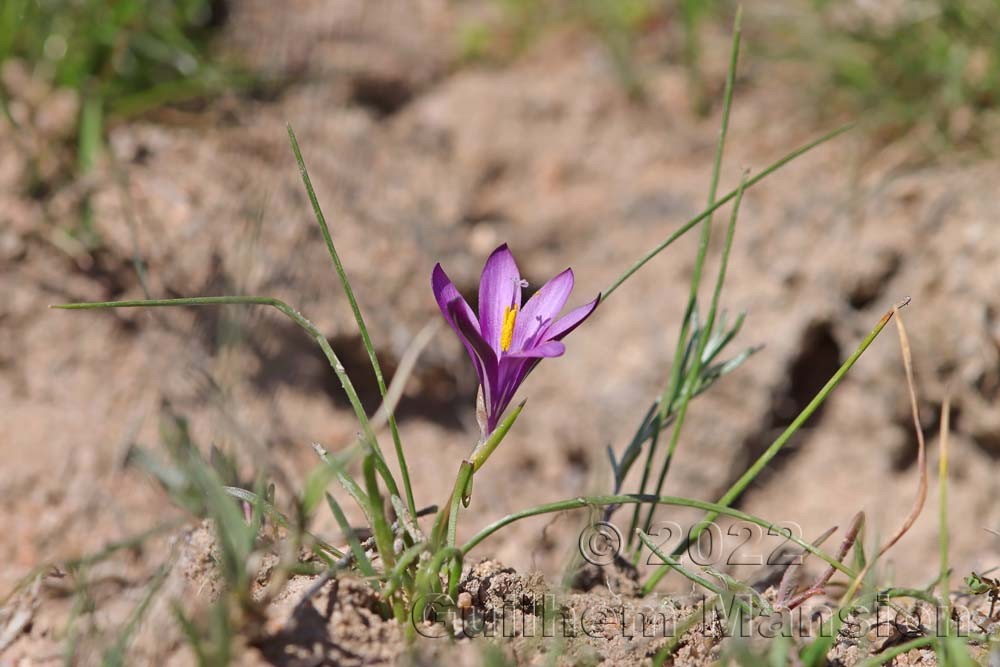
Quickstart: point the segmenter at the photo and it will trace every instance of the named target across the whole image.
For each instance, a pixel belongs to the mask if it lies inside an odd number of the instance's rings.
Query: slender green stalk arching
[[[473,473],[478,471],[502,441],[520,414],[527,400],[523,400],[505,417],[487,439],[475,448],[469,459],[473,467]]]
[[[386,577],[388,584],[383,594],[385,597],[389,597],[395,593],[400,587],[404,578],[409,577],[408,570],[420,556],[428,547],[428,542],[420,542],[406,549],[399,557],[394,568]]]
[[[723,101],[723,116],[714,160],[707,209],[683,225],[667,239],[630,267],[601,294],[603,302],[626,280],[656,255],[699,223],[703,223],[691,284],[691,292],[681,324],[669,379],[659,400],[659,410],[655,419],[658,424],[666,424],[668,417],[673,417],[673,431],[653,494],[661,493],[685,419],[689,402],[695,390],[695,381],[701,372],[703,362],[702,353],[712,332],[725,270],[724,260],[714,294],[708,325],[704,328],[698,341],[689,340],[690,328],[696,317],[696,300],[709,241],[713,213],[728,201],[741,199],[743,191],[799,156],[846,131],[852,126],[844,126],[785,156],[753,178],[744,177],[738,188],[717,200],[716,196],[727,134],[741,39],[741,9],[737,9],[730,60]],[[638,493],[645,493],[652,474],[654,457],[658,448],[660,428],[654,428],[646,454]],[[634,531],[638,526],[641,507],[635,506],[627,539],[631,546]],[[734,209],[731,221],[730,233],[724,253],[727,258],[732,240],[732,226],[735,222],[737,205]],[[688,366],[692,342],[696,343],[698,352]],[[652,506],[642,527],[648,531],[652,518]],[[628,470],[616,472],[616,477],[623,479]],[[625,464],[631,468],[634,458]]]
[[[286,126],[292,149],[315,216],[343,289],[353,313],[376,380],[381,397],[385,401],[387,390],[380,364],[361,311],[333,240],[327,223],[316,195],[296,137],[290,124]],[[407,505],[411,515],[416,515],[416,508],[413,496],[409,471],[393,410],[389,409],[387,417],[403,482]],[[376,445],[376,451],[380,457],[381,453]]]
[[[261,305],[273,307],[288,317],[302,328],[317,342],[338,378],[345,393],[363,430],[363,442],[376,456],[376,468],[393,495],[399,495],[398,487],[382,455],[367,416],[357,393],[344,367],[324,336],[312,323],[292,307],[280,300],[272,297],[250,296],[217,296],[215,297],[194,297],[170,299],[130,300],[110,302],[92,302],[54,305],[50,308],[69,310],[84,310],[114,308],[211,306],[222,305]]]
[[[652,503],[668,506],[693,508],[728,516],[754,524],[766,529],[781,528],[778,524],[720,504],[680,497],[637,494],[617,494],[611,495],[583,496],[540,505],[510,514],[489,524],[461,546],[462,553],[466,554],[490,536],[505,527],[518,521],[536,516],[572,510],[621,504]],[[818,548],[791,534],[788,539],[831,565],[849,577],[856,574],[854,570]]]
[[[728,264],[728,260],[734,236],[736,223],[746,183],[745,174],[740,183],[731,213],[720,266],[707,319],[696,342],[696,347],[689,371],[681,386],[680,401],[669,445],[653,492],[655,496],[661,493],[678,445],[680,434],[690,403],[697,389],[697,381],[701,374],[703,366],[705,349],[712,334]],[[652,524],[655,506],[649,506],[643,529],[648,532]],[[668,399],[666,393],[661,401],[669,400],[673,402],[673,395]],[[692,291],[691,304],[695,303],[696,294]]]
[[[722,596],[723,590],[715,584],[696,573],[686,568],[682,565],[674,558],[663,552],[659,548],[645,532],[638,530],[637,534],[640,541],[646,547],[665,564],[678,571],[681,575],[712,593]]]
[[[711,214],[735,198],[738,189],[733,189],[716,201],[716,203],[686,222],[666,239],[644,255],[627,269],[602,292],[602,303],[627,280],[657,255]],[[767,167],[759,173],[747,180],[745,188],[750,188],[797,158],[824,144],[854,127],[854,122],[842,126],[787,154]]]

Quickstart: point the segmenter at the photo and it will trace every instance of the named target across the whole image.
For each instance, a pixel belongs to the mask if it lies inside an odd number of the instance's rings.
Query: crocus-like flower
[[[550,280],[521,307],[521,290],[528,285],[521,277],[512,254],[505,243],[492,252],[484,267],[479,285],[478,318],[438,263],[432,272],[432,289],[443,316],[460,337],[472,360],[479,379],[486,419],[483,437],[493,432],[519,386],[542,358],[560,356],[566,351],[562,339],[585,320],[598,305],[601,296],[557,319],[573,288],[574,275],[571,269],[567,269]]]

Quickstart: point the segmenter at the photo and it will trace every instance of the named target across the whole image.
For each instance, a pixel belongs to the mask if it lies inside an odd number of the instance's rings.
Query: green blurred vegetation
[[[803,65],[808,71],[795,73],[796,84],[823,115],[849,115],[865,121],[878,144],[889,142],[919,127],[938,151],[960,143],[977,143],[990,133],[988,119],[1000,100],[1000,0],[910,0],[895,2],[834,2],[830,0],[789,0],[746,5],[746,28],[752,36],[751,47],[761,57]],[[706,39],[711,31],[724,35],[737,4],[731,0],[620,0],[494,0],[497,20],[465,24],[459,34],[459,48],[467,60],[503,60],[516,56],[547,33],[566,28],[585,32],[604,46],[619,81],[632,96],[642,97],[645,67],[650,60],[675,62],[688,68],[692,109],[707,112],[714,94],[702,75],[706,51],[716,47]]]
[[[503,60],[519,54],[534,43],[548,31],[566,26],[580,28],[599,39],[606,49],[617,76],[625,89],[632,95],[642,96],[642,81],[636,65],[635,52],[639,38],[654,27],[664,8],[663,4],[655,0],[618,0],[611,2],[604,0],[496,0],[501,18],[499,24],[471,23],[464,26],[459,35],[461,53],[466,60]]]
[[[131,116],[165,104],[178,102],[220,91],[231,77],[210,59],[208,49],[210,33],[221,17],[222,5],[210,0],[5,0],[0,5],[0,67],[13,58],[23,61],[33,76],[56,88],[70,88],[78,94],[77,145],[77,167],[83,172],[92,167],[103,140],[107,120]],[[0,102],[11,119],[7,101],[18,92],[5,89],[0,83]]]
[[[874,5],[866,11],[843,12],[843,7],[828,0],[816,0],[813,25],[804,25],[797,33],[803,55],[818,64],[825,74],[825,91],[820,91],[819,103],[865,115],[884,141],[891,140],[918,126],[929,131],[929,137],[939,149],[958,142],[979,142],[987,130],[984,112],[994,110],[1000,100],[1000,0],[932,0]]]
[[[210,53],[210,37],[225,18],[225,6],[221,0],[0,0],[0,111],[15,128],[14,145],[25,155],[26,191],[35,194],[50,192],[57,183],[90,173],[102,152],[109,124],[164,106],[203,98],[243,84],[248,78],[234,67],[222,64]],[[85,187],[79,199],[79,215],[63,223],[56,223],[60,247],[86,263],[103,242],[95,227],[89,195]]]

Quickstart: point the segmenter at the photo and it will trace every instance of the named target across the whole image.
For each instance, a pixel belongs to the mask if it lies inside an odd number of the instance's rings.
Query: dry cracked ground
[[[158,409],[164,400],[191,419],[197,439],[234,452],[247,466],[266,462],[293,484],[314,464],[311,441],[335,448],[351,440],[356,427],[335,379],[308,337],[274,313],[259,309],[63,312],[45,309],[56,302],[238,293],[278,296],[305,312],[339,350],[371,408],[378,404],[358,335],[309,208],[285,134],[286,121],[295,128],[335,238],[383,359],[391,371],[425,322],[439,317],[429,289],[430,269],[440,260],[465,293],[473,293],[484,256],[500,242],[509,242],[528,281],[535,286],[570,264],[577,274],[576,303],[593,297],[641,255],[704,207],[720,113],[692,114],[683,67],[648,63],[646,103],[626,98],[601,47],[578,33],[558,33],[502,67],[461,65],[451,36],[476,7],[438,2],[296,2],[295,11],[276,12],[266,1],[233,3],[220,46],[288,83],[267,96],[227,96],[198,109],[164,111],[110,130],[110,157],[86,183],[59,180],[59,121],[51,93],[7,70],[21,92],[15,106],[33,122],[20,134],[0,123],[0,446],[1,590],[6,591],[38,564],[88,553],[181,515],[147,477],[122,464],[133,442],[156,446]],[[913,297],[903,315],[912,341],[924,431],[935,467],[939,406],[951,396],[951,555],[957,575],[996,566],[1000,525],[1000,409],[1000,235],[996,161],[955,159],[913,168],[893,148],[874,154],[861,131],[822,146],[749,190],[743,203],[723,302],[730,312],[748,311],[738,345],[765,347],[694,405],[664,492],[714,500],[792,419],[894,302]],[[666,378],[696,248],[692,234],[665,251],[618,290],[568,342],[568,354],[540,366],[523,388],[527,409],[477,482],[462,534],[521,507],[608,489],[607,445],[620,450]],[[825,405],[739,502],[741,510],[798,525],[809,539],[864,510],[871,540],[892,533],[909,510],[917,490],[916,450],[896,333],[887,328]],[[419,505],[436,503],[476,438],[473,373],[451,332],[440,329],[409,383],[398,413]],[[748,56],[741,67],[722,179],[723,190],[828,129],[769,61]],[[586,517],[566,515],[517,523],[478,548],[478,556],[556,581]],[[59,657],[74,598],[69,585],[49,576],[33,598],[29,620],[0,654],[0,664],[42,664]],[[98,577],[98,608],[86,630],[109,633],[132,609],[169,545],[195,538],[179,530],[118,560]],[[925,587],[937,574],[937,492],[930,489],[928,508],[884,563],[883,576],[901,585]],[[85,254],[61,232],[84,194],[90,195],[101,250]],[[136,641],[140,655],[191,661],[175,634],[145,628]],[[340,660],[391,660],[400,645],[399,632],[385,628]],[[37,148],[56,188],[26,190],[28,167],[18,146]],[[190,563],[173,594],[212,596],[197,563]],[[722,234],[713,238],[707,275],[715,275]],[[687,526],[697,515],[662,511],[659,517]],[[749,547],[766,554],[778,544],[764,539]],[[721,86],[722,69],[709,67],[709,81]],[[597,646],[597,658],[625,659]],[[282,662],[259,646],[257,658]],[[335,536],[332,520],[316,527]]]

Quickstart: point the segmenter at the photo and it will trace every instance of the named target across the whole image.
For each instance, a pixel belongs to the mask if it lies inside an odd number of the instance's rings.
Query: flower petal
[[[520,307],[521,290],[519,270],[506,243],[492,252],[485,265],[480,279],[478,311],[479,315],[479,326],[483,337],[493,350],[495,354],[499,355],[502,328],[505,310],[515,304]]]
[[[512,350],[519,350],[532,346],[538,339],[538,334],[550,326],[565,304],[573,288],[574,282],[574,275],[571,269],[567,269],[549,281],[527,301],[516,320],[511,347]]]
[[[482,360],[470,341],[470,337],[481,340],[478,323],[472,309],[458,291],[441,266],[437,263],[432,273],[432,289],[443,316],[450,327],[455,331],[473,362],[480,384],[487,391],[486,387],[491,384],[495,384],[495,372],[488,372]],[[457,324],[456,319],[461,319],[465,330]],[[453,311],[461,312],[462,316],[456,317]]]
[[[559,341],[549,341],[531,349],[515,353],[504,353],[499,362],[496,385],[497,389],[493,392],[492,402],[488,403],[488,429],[493,430],[518,389],[528,375],[538,364],[542,358],[561,356],[565,351],[565,346]]]
[[[517,352],[505,353],[503,358],[544,358],[557,357],[563,355],[565,351],[565,345],[559,341],[553,340],[549,341],[525,350]]]
[[[475,314],[438,262],[434,268],[432,274],[432,289],[439,308],[448,324],[454,329],[460,333],[449,311],[450,304],[458,300],[460,309],[467,311],[469,318],[475,320]],[[477,322],[475,329],[479,330]]]
[[[498,368],[498,360],[492,349],[486,342],[480,334],[478,324],[472,315],[471,309],[463,308],[461,303],[456,299],[449,304],[448,309],[450,316],[468,349],[476,365],[486,404],[490,405],[496,393]]]
[[[567,335],[589,317],[596,308],[600,301],[600,294],[594,301],[579,307],[571,311],[551,325],[540,337],[545,340],[560,340]]]
[[[488,411],[488,430],[492,431],[499,422],[505,410],[513,398],[517,390],[527,376],[541,360],[540,358],[531,358],[513,357],[505,355],[500,361],[498,369],[497,390]]]

